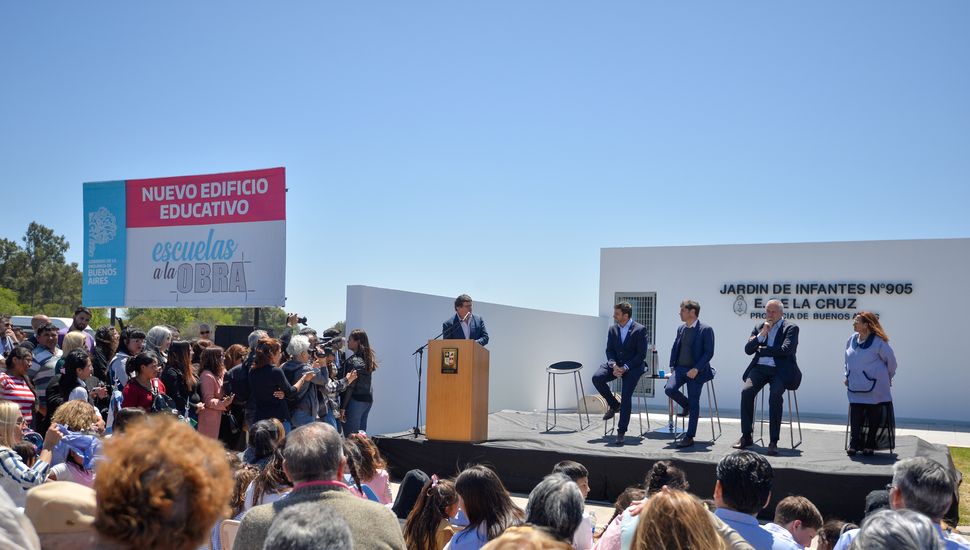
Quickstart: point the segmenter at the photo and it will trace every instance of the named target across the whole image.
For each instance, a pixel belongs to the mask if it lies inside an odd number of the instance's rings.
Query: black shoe
[[[606,421],[612,419],[615,415],[615,414],[619,412],[619,407],[615,407],[617,408],[611,408],[603,415],[602,420]]]
[[[680,409],[682,410],[675,415],[678,417],[685,417],[689,416],[689,412],[688,409]]]
[[[617,433],[616,438],[616,445],[619,446],[623,446],[624,444],[624,438],[625,434],[623,433]]]
[[[862,455],[867,456],[872,456],[874,453],[874,449],[870,448],[866,448],[862,450]]]
[[[681,448],[686,448],[690,447],[694,445],[694,440],[691,436],[682,438],[676,443],[676,447]]]
[[[857,454],[858,450],[855,448],[850,447],[850,448],[847,449],[846,452],[848,456],[854,456]]]
[[[777,443],[775,442],[770,442],[765,454],[769,455],[770,456],[777,456],[778,454],[778,450]]]
[[[744,449],[753,445],[753,438],[749,435],[743,435],[732,447],[736,449]]]

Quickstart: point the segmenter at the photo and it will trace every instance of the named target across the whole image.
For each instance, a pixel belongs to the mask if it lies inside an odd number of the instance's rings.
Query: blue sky
[[[478,300],[577,313],[597,313],[599,247],[951,237],[970,237],[970,32],[970,2],[932,2],[512,2],[8,2],[0,6],[0,155],[5,205],[1,236],[18,240],[33,219],[69,238],[71,260],[81,261],[81,182],[170,176],[285,166],[288,179],[287,306],[328,324],[344,317],[345,285],[363,284],[447,295],[467,292]],[[443,267],[440,253],[450,254],[454,265]]]

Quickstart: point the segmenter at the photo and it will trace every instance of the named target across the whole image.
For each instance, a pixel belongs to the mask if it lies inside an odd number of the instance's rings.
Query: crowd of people
[[[339,333],[317,333],[292,321],[280,340],[254,330],[246,342],[223,349],[207,338],[212,330],[201,324],[198,339],[184,340],[176,327],[97,329],[92,339],[85,331],[91,312],[78,307],[72,327],[59,331],[38,315],[34,335],[4,348],[5,369],[0,379],[0,548],[126,548],[221,549],[384,548],[418,550],[513,549],[786,549],[970,548],[966,540],[944,529],[943,517],[952,504],[957,483],[944,466],[923,457],[896,462],[891,486],[866,498],[866,519],[858,526],[827,517],[805,496],[789,495],[779,501],[768,524],[758,522],[771,500],[774,476],[770,463],[760,454],[738,449],[718,462],[713,495],[693,495],[685,471],[674,461],[655,461],[640,486],[627,488],[616,501],[614,516],[601,524],[585,505],[591,476],[585,465],[569,460],[550,465],[549,475],[536,485],[521,509],[504,487],[500,473],[485,465],[468,465],[449,480],[416,469],[406,473],[394,495],[387,462],[365,431],[373,398],[372,381],[378,361],[364,330],[350,331],[345,354]],[[233,542],[222,544],[223,526],[238,525]]]

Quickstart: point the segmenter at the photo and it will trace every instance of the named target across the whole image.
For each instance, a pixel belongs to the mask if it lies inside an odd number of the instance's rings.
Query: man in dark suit
[[[621,302],[614,307],[614,319],[616,324],[609,328],[606,352],[608,363],[600,366],[592,379],[594,385],[601,395],[607,402],[609,408],[603,419],[608,420],[620,411],[616,442],[619,445],[623,445],[625,433],[628,427],[632,405],[632,395],[639,379],[644,372],[648,341],[646,327],[632,320],[632,305],[627,302]],[[618,377],[622,379],[621,401],[618,402],[607,384]]]
[[[293,430],[286,439],[283,468],[287,476],[294,484],[293,489],[285,499],[251,508],[241,522],[233,548],[237,550],[261,550],[273,520],[287,508],[303,503],[310,503],[318,508],[319,515],[334,515],[340,517],[349,527],[356,548],[405,550],[406,546],[398,520],[390,510],[379,503],[358,497],[341,481],[346,464],[340,436],[330,424],[314,422]]]
[[[454,305],[456,313],[453,317],[443,323],[442,328],[442,339],[472,339],[477,341],[480,345],[485,346],[489,341],[489,336],[482,318],[472,314],[472,298],[465,293],[456,298]]]
[[[715,375],[710,363],[713,356],[715,339],[713,328],[698,321],[700,306],[695,300],[684,300],[680,305],[680,318],[685,323],[678,328],[670,357],[670,368],[671,376],[666,385],[665,394],[679,404],[682,409],[681,415],[690,414],[686,433],[677,443],[678,447],[685,448],[693,445],[698,423],[700,396],[704,383],[712,379]],[[687,398],[678,388],[687,384]]]
[[[797,389],[801,379],[801,373],[798,368],[796,359],[799,331],[798,326],[784,319],[782,303],[778,300],[769,300],[765,308],[765,321],[754,328],[745,346],[745,353],[754,357],[742,376],[744,384],[741,394],[741,418],[742,436],[733,448],[742,449],[753,445],[753,422],[755,397],[765,385],[769,385],[769,423],[770,441],[767,454],[777,456],[777,443],[779,439],[784,393],[787,389]]]

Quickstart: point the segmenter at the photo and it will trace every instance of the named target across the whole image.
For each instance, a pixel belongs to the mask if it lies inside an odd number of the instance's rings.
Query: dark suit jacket
[[[470,339],[476,340],[480,345],[485,346],[489,341],[489,336],[484,323],[483,319],[479,316],[472,314],[469,321],[470,335]],[[445,321],[442,326],[442,339],[464,339],[465,337],[461,325],[461,321],[456,313],[451,319]]]
[[[697,331],[691,347],[693,357],[695,361],[694,368],[698,368],[698,376],[694,379],[702,383],[711,380],[714,376],[714,371],[710,364],[714,352],[715,338],[713,329],[697,320],[696,327]],[[677,330],[670,357],[670,366],[671,372],[677,365],[680,353],[683,334],[686,329],[686,324],[682,324]]]
[[[609,328],[606,352],[607,359],[615,361],[620,366],[627,365],[630,369],[643,368],[648,346],[648,340],[646,327],[634,321],[624,342],[620,343],[620,327],[615,324]]]
[[[802,374],[798,367],[796,359],[796,352],[798,344],[799,327],[783,318],[772,346],[766,347],[761,351],[757,350],[761,344],[756,338],[748,340],[745,346],[745,354],[755,355],[742,376],[742,381],[747,379],[750,371],[758,362],[760,357],[773,357],[778,375],[787,389],[797,389],[801,382]],[[763,322],[755,326],[751,333],[752,337],[758,334],[765,323]]]
[[[312,502],[319,504],[321,514],[333,513],[341,517],[349,526],[355,549],[376,549],[405,550],[406,546],[399,522],[392,512],[385,506],[356,496],[345,489],[340,488],[311,486],[294,490],[287,497],[273,503],[257,506],[249,510],[243,518],[233,546],[233,550],[262,550],[272,520],[288,506],[301,503]]]

